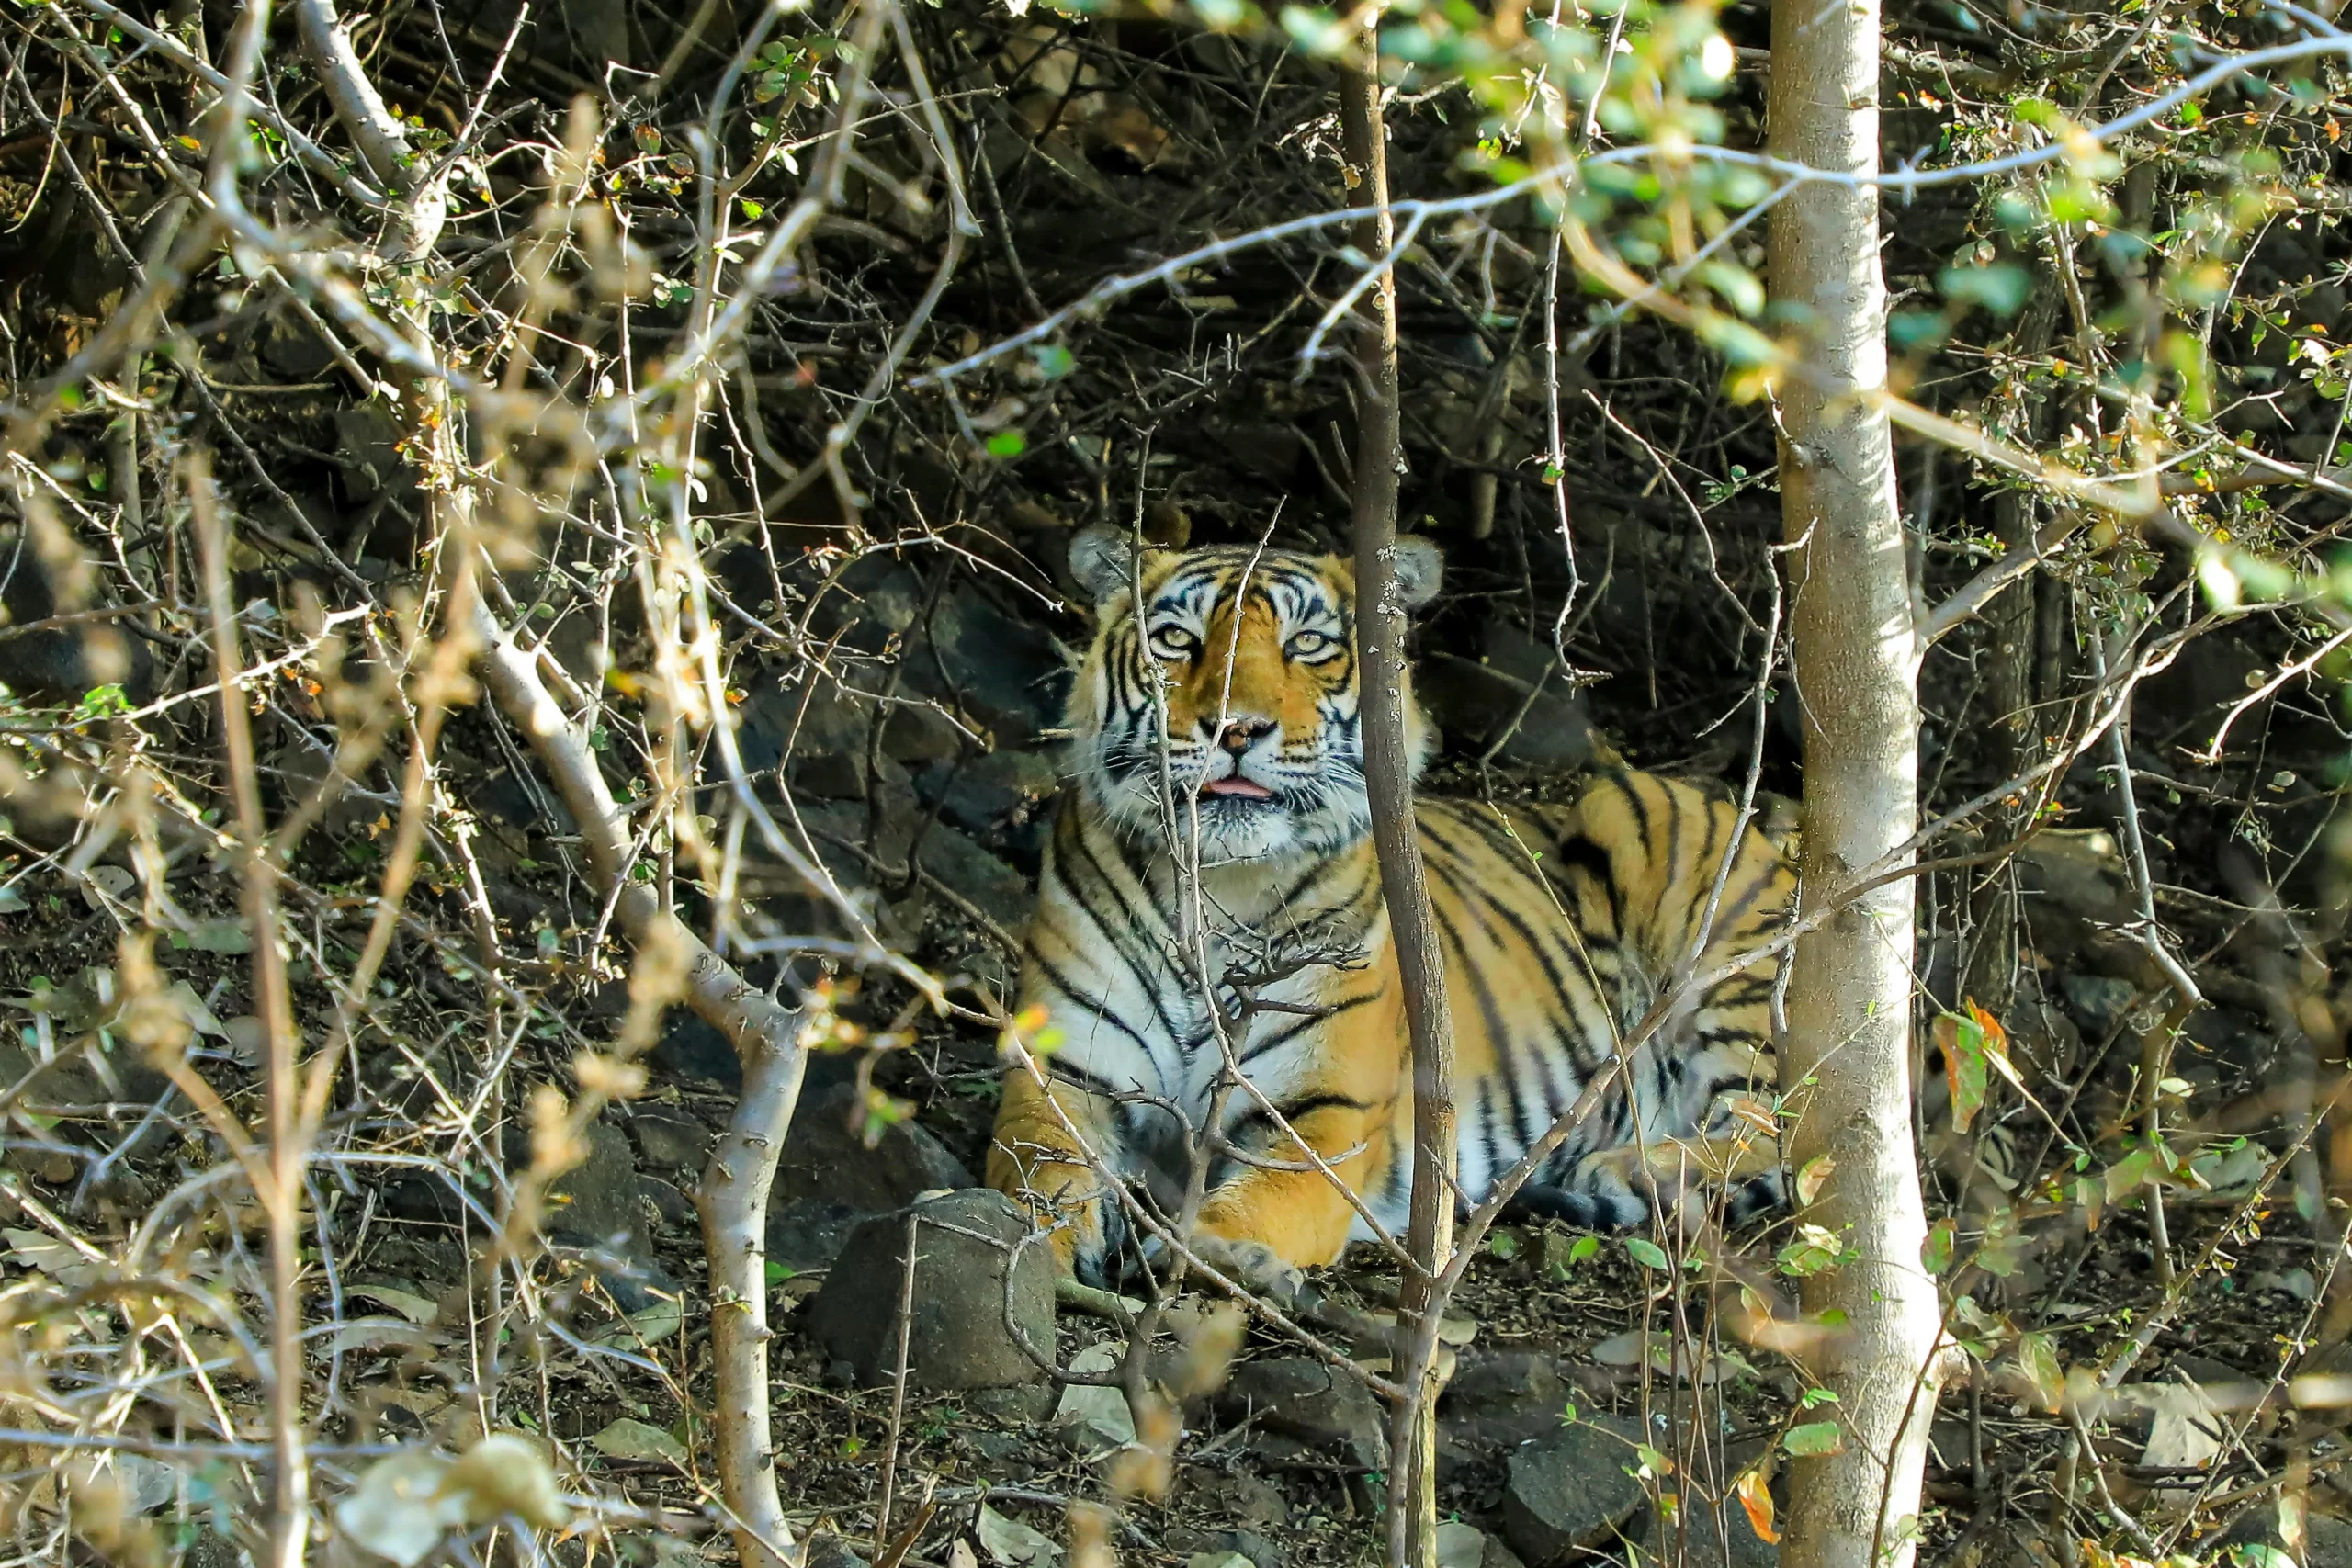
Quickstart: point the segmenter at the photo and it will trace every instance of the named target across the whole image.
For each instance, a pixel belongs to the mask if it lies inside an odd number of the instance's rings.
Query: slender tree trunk
[[[1841,1235],[1855,1260],[1805,1282],[1805,1309],[1846,1314],[1817,1344],[1810,1370],[1838,1396],[1841,1450],[1792,1463],[1785,1568],[1904,1568],[1909,1562],[1934,1392],[1933,1363],[1939,1322],[1936,1287],[1919,1263],[1925,1224],[1911,1134],[1909,1036],[1914,884],[1904,878],[1872,891],[1799,942],[1793,953],[1781,1071],[1798,1114],[1787,1143],[1792,1168],[1828,1155],[1837,1165],[1804,1216]],[[1804,908],[1813,909],[1911,834],[1917,816],[1917,646],[1887,419],[1868,398],[1885,384],[1884,313],[1876,194],[1867,187],[1813,183],[1792,194],[1770,218],[1770,276],[1781,303],[1802,309],[1809,378],[1789,378],[1781,389],[1781,476],[1794,585],[1792,627],[1804,739]],[[1879,5],[1873,0],[1824,7],[1813,0],[1778,0],[1773,14],[1769,144],[1775,155],[1864,177],[1877,170]]]
[[[1453,1032],[1435,925],[1429,902],[1415,820],[1406,726],[1406,614],[1398,595],[1395,555],[1401,446],[1396,299],[1392,274],[1384,274],[1371,295],[1368,320],[1359,340],[1362,412],[1355,454],[1352,500],[1366,781],[1384,895],[1401,976],[1414,1076],[1414,1162],[1407,1248],[1424,1272],[1406,1275],[1399,1303],[1396,1381],[1410,1392],[1397,1411],[1392,1435],[1390,1562],[1435,1568],[1434,1406],[1434,1319],[1444,1304],[1431,1288],[1451,1255],[1454,1154]],[[1349,70],[1342,76],[1342,130],[1358,203],[1368,209],[1355,242],[1367,257],[1385,258],[1393,243],[1383,119],[1376,74]]]

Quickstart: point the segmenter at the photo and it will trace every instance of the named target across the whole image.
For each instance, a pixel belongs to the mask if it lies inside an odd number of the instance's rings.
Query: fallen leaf
[[[667,1462],[684,1472],[691,1470],[690,1456],[684,1447],[669,1432],[649,1423],[623,1417],[610,1423],[589,1438],[592,1445],[606,1457],[627,1461]]]
[[[981,1505],[975,1530],[981,1547],[994,1562],[1007,1568],[1047,1568],[1062,1555],[1062,1548],[1048,1537],[1001,1514],[987,1504]]]
[[[2034,1386],[2044,1410],[2053,1414],[2060,1410],[2066,1383],[2059,1362],[2053,1336],[2043,1332],[2031,1332],[2021,1336],[2017,1349],[2020,1365]]]
[[[1775,1525],[1774,1504],[1766,1480],[1760,1470],[1751,1468],[1740,1477],[1736,1489],[1736,1494],[1758,1540],[1768,1546],[1777,1544],[1780,1539]]]
[[[677,1301],[657,1300],[653,1304],[629,1315],[623,1323],[604,1334],[595,1342],[605,1347],[617,1348],[638,1348],[675,1338],[683,1323],[683,1304]]]
[[[99,864],[89,867],[83,874],[82,893],[85,902],[93,910],[103,909],[108,900],[122,900],[136,885],[136,876],[130,869],[119,865]]]
[[[948,1554],[948,1568],[978,1568],[978,1556],[969,1541],[960,1538],[953,1543]]]
[[[438,1322],[439,1314],[437,1303],[408,1292],[385,1285],[357,1284],[345,1287],[347,1294],[374,1302],[397,1313],[413,1324],[422,1327],[431,1327]]]
[[[371,1466],[354,1491],[338,1504],[334,1513],[337,1530],[345,1540],[370,1553],[406,1568],[413,1568],[431,1552],[447,1530],[464,1522],[464,1502],[444,1495],[443,1486],[454,1463],[447,1457],[422,1448],[395,1452]]]
[[[104,1264],[61,1240],[41,1232],[11,1228],[0,1230],[0,1237],[9,1244],[8,1260],[40,1272],[72,1290],[98,1280],[106,1271]]]
[[[234,956],[250,953],[253,947],[251,933],[241,920],[197,921],[188,927],[186,933],[189,945],[196,950],[211,953]]]
[[[1074,1383],[1066,1387],[1053,1418],[1067,1442],[1090,1455],[1123,1448],[1136,1442],[1136,1427],[1124,1390],[1116,1387]],[[1073,1359],[1069,1371],[1077,1374],[1102,1375],[1116,1371],[1125,1355],[1125,1342],[1110,1341],[1088,1348]]]
[[[369,1316],[348,1320],[338,1326],[330,1342],[330,1353],[374,1352],[390,1350],[411,1351],[428,1354],[440,1347],[438,1338],[407,1319],[384,1316]]]
[[[2141,1462],[2154,1468],[2202,1468],[2222,1450],[2223,1419],[2211,1398],[2201,1387],[2186,1382],[2153,1386],[2154,1414]]]
[[[1820,1155],[1807,1162],[1795,1175],[1795,1190],[1800,1206],[1811,1206],[1828,1179],[1837,1169],[1837,1162],[1833,1156]]]

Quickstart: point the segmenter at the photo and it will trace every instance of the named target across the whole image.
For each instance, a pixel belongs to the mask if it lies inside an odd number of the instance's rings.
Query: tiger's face
[[[1069,725],[1077,741],[1079,781],[1086,800],[1125,834],[1164,839],[1172,805],[1175,831],[1189,838],[1196,824],[1203,863],[1331,852],[1370,830],[1359,711],[1359,668],[1353,570],[1342,558],[1232,547],[1132,555],[1129,536],[1116,528],[1089,527],[1072,540],[1071,571],[1096,601],[1099,628],[1072,694]],[[1419,607],[1435,593],[1442,568],[1437,549],[1424,539],[1400,539],[1396,570],[1406,607]],[[1417,773],[1431,744],[1430,726],[1408,696],[1408,748]]]

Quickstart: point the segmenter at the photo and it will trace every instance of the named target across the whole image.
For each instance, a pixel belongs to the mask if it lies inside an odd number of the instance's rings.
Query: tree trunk
[[[1919,1264],[1925,1223],[1913,1149],[1909,1038],[1914,885],[1903,878],[1873,890],[1799,942],[1794,950],[1780,1068],[1798,1115],[1786,1144],[1793,1169],[1826,1155],[1837,1164],[1804,1217],[1839,1235],[1855,1260],[1805,1281],[1807,1313],[1843,1312],[1845,1322],[1816,1343],[1811,1371],[1838,1396],[1839,1452],[1793,1461],[1782,1562],[1789,1568],[1905,1568],[1911,1560],[1927,1433],[1934,1406],[1934,1356],[1939,1323],[1936,1286]],[[1917,641],[1895,491],[1890,424],[1869,396],[1885,386],[1884,298],[1875,193],[1866,187],[1812,183],[1789,196],[1770,217],[1770,274],[1780,301],[1803,311],[1807,374],[1781,386],[1781,477],[1786,536],[1792,545],[1793,660],[1804,730],[1803,908],[1814,910],[1912,833],[1917,815]],[[1769,142],[1774,155],[1861,177],[1877,170],[1879,6],[1871,0],[1825,8],[1810,0],[1778,0],[1773,12]]]
[[[1414,1162],[1407,1246],[1421,1274],[1407,1273],[1399,1297],[1396,1381],[1408,1391],[1392,1428],[1389,1561],[1399,1567],[1436,1568],[1434,1321],[1444,1306],[1433,1285],[1451,1256],[1454,1155],[1453,1034],[1436,928],[1429,901],[1415,819],[1406,721],[1406,614],[1398,595],[1395,548],[1402,449],[1396,300],[1393,273],[1385,273],[1368,297],[1371,308],[1359,341],[1362,409],[1354,461],[1352,503],[1362,680],[1361,705],[1366,781],[1382,886],[1403,989],[1414,1077]],[[1369,213],[1357,227],[1356,244],[1369,258],[1384,259],[1393,245],[1384,127],[1376,70],[1342,73],[1342,130],[1359,202]]]

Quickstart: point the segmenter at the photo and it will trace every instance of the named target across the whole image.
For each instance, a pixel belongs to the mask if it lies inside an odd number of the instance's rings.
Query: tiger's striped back
[[[1128,557],[1118,538],[1088,531],[1072,547],[1073,570],[1097,593],[1100,627],[1071,698],[1078,772],[1051,838],[1020,987],[1023,1010],[1047,1019],[1051,1051],[1009,1073],[989,1180],[1059,1214],[1054,1246],[1065,1264],[1096,1279],[1114,1273],[1130,1241],[1182,1211],[1194,1154],[1206,1163],[1195,1238],[1304,1266],[1330,1262],[1351,1238],[1402,1231],[1410,1183],[1411,1085],[1400,990],[1369,829],[1358,719],[1351,573],[1337,558],[1226,549]],[[1694,786],[1622,769],[1599,775],[1568,807],[1424,799],[1417,811],[1455,1021],[1461,1184],[1474,1201],[1520,1161],[1631,1042],[1639,1043],[1598,1106],[1537,1170],[1525,1201],[1589,1224],[1634,1224],[1688,1178],[1713,1178],[1744,1208],[1778,1195],[1768,960],[1714,976],[1788,918],[1793,879],[1778,854],[1727,805]],[[1435,590],[1435,555],[1414,549],[1398,564],[1408,599]],[[1138,1227],[1105,1179],[1125,1185],[1152,1220]]]

